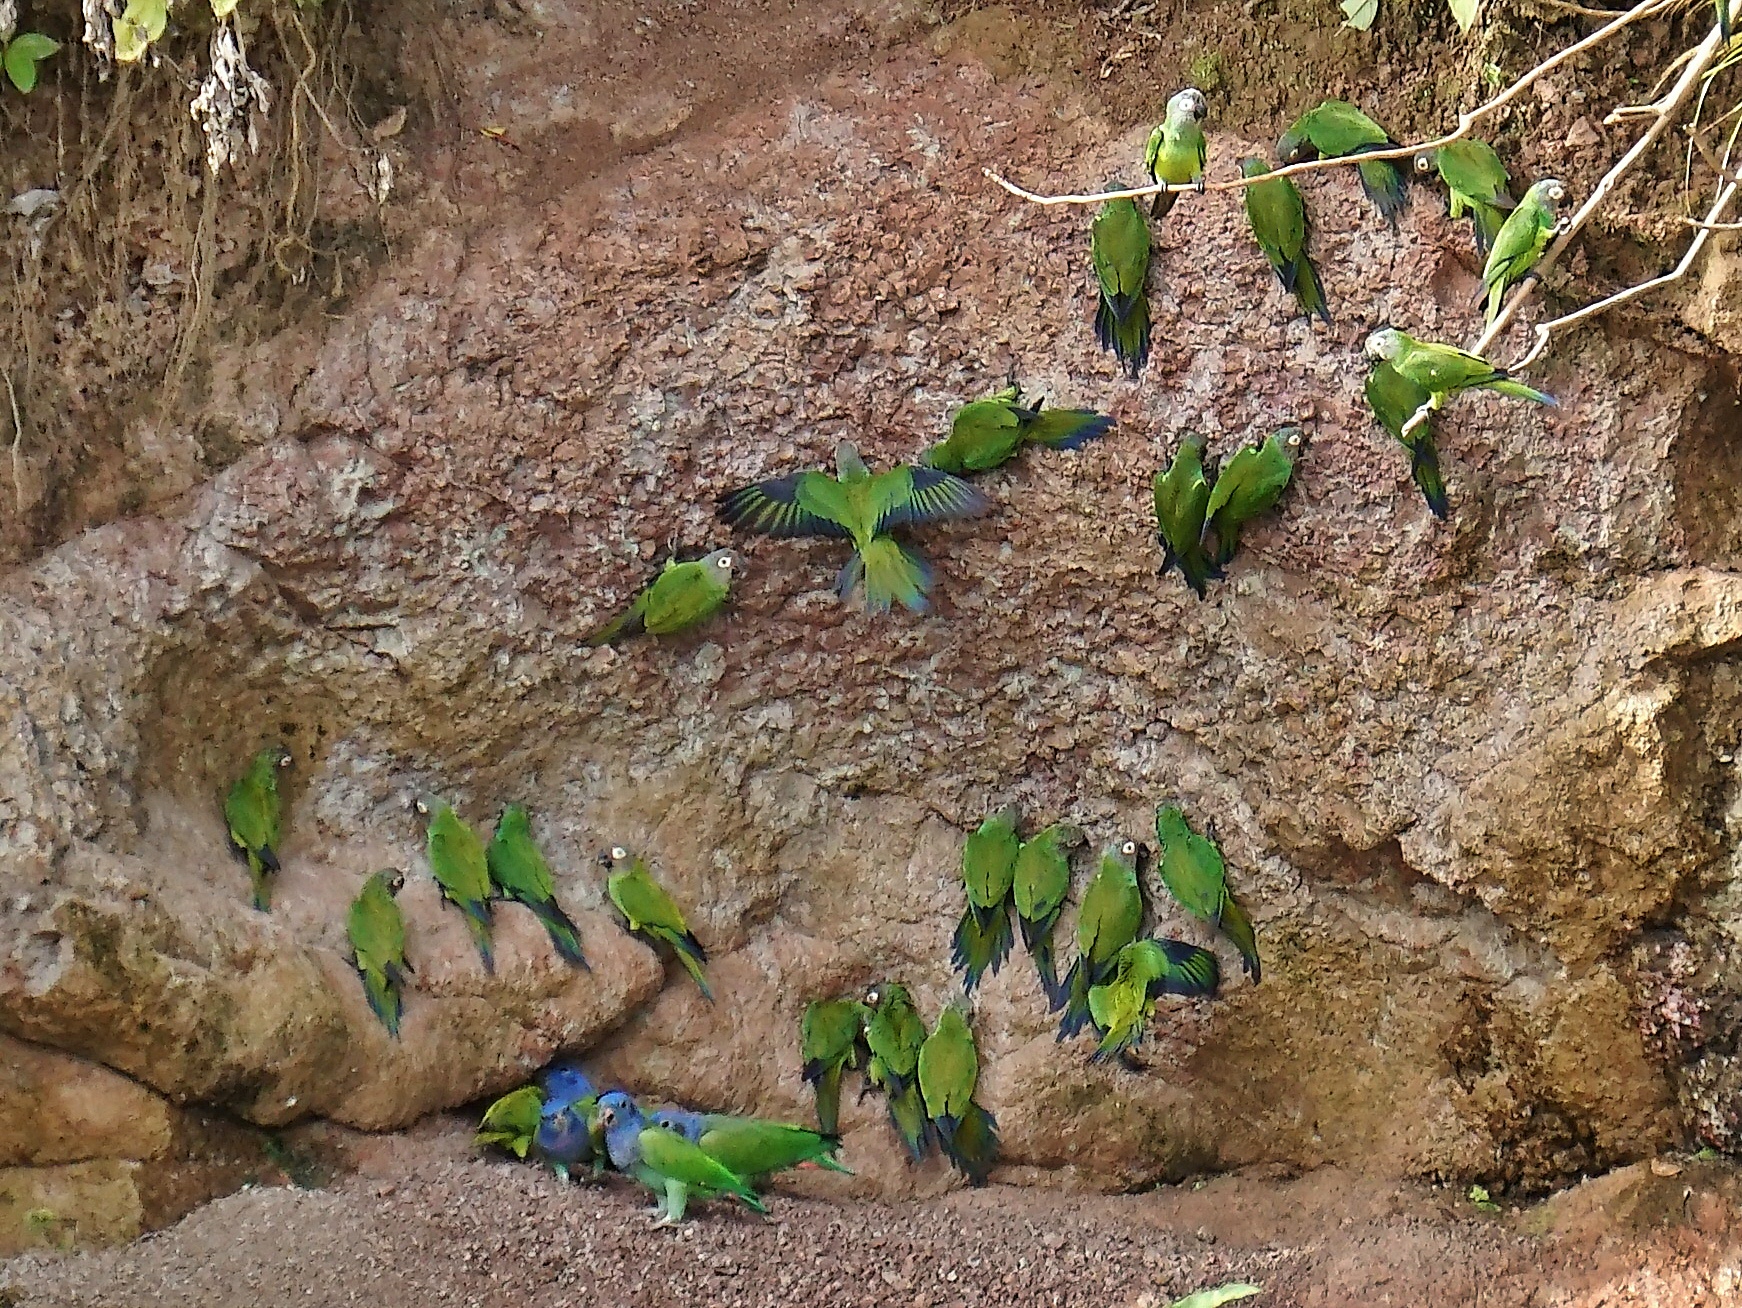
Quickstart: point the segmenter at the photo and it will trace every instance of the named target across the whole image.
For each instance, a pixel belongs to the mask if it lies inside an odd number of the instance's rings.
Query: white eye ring
[[[622,847],[613,847],[609,854],[613,860],[622,860],[628,857],[627,851]]]
[[[1136,845],[1134,841],[1127,840],[1122,846],[1122,852],[1128,855],[1136,852]]]

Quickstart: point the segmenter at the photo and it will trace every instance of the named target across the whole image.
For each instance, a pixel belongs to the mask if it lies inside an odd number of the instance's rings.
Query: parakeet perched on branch
[[[1204,171],[1207,160],[1207,143],[1202,127],[1208,109],[1206,97],[1197,88],[1187,87],[1170,98],[1165,109],[1163,121],[1152,132],[1146,144],[1144,163],[1152,182],[1180,185],[1194,182],[1201,194],[1205,186]],[[1167,215],[1177,200],[1178,192],[1164,191],[1153,196],[1151,216],[1159,220]]]
[[[1134,199],[1107,200],[1091,224],[1091,258],[1097,278],[1099,297],[1095,320],[1096,337],[1102,349],[1111,350],[1130,377],[1136,379],[1150,353],[1151,321],[1145,285],[1150,263],[1151,241],[1148,225]]]
[[[1326,158],[1340,158],[1395,147],[1395,143],[1383,128],[1354,105],[1344,101],[1328,100],[1305,113],[1277,141],[1277,155],[1284,165],[1300,162],[1316,154]],[[1371,202],[1393,227],[1407,202],[1407,172],[1389,160],[1367,160],[1356,165],[1362,188]]]

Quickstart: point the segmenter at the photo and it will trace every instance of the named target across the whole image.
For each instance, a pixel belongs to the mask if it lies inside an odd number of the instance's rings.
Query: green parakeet
[[[1365,384],[1365,396],[1378,421],[1411,455],[1411,477],[1422,493],[1431,512],[1443,520],[1448,516],[1449,504],[1433,434],[1433,420],[1431,416],[1406,436],[1403,429],[1409,420],[1431,396],[1425,388],[1398,373],[1389,363],[1381,361],[1371,371]]]
[[[576,926],[554,899],[554,881],[549,866],[532,838],[527,810],[521,805],[509,805],[501,813],[486,855],[490,879],[504,898],[511,898],[527,906],[545,927],[560,956],[567,962],[587,968]]]
[[[1061,823],[1050,825],[1022,844],[1017,856],[1013,877],[1012,897],[1024,943],[1035,964],[1042,988],[1054,1010],[1063,1003],[1056,972],[1053,953],[1053,932],[1068,894],[1071,874],[1069,852],[1084,841],[1084,833],[1077,827]]]
[[[866,1073],[869,1084],[885,1092],[893,1124],[915,1161],[923,1158],[930,1137],[927,1116],[918,1085],[917,1072],[919,1054],[927,1033],[905,987],[887,982],[869,989],[863,1002],[870,1015],[864,1031],[870,1055]]]
[[[711,1002],[713,997],[704,972],[706,952],[687,926],[683,915],[669,895],[655,882],[644,861],[618,845],[601,856],[601,863],[611,868],[606,887],[609,897],[626,919],[630,930],[657,947],[661,943],[670,947],[707,1000]]]
[[[1163,548],[1162,575],[1176,565],[1201,600],[1205,597],[1207,581],[1222,574],[1202,549],[1201,539],[1211,493],[1211,477],[1206,475],[1203,458],[1207,443],[1202,435],[1190,432],[1182,442],[1166,472],[1156,472],[1153,481],[1153,501],[1159,540]]]
[[[480,1147],[493,1145],[510,1151],[523,1160],[532,1146],[539,1126],[544,1099],[543,1093],[537,1085],[526,1085],[504,1095],[488,1105],[473,1143]]]
[[[1144,163],[1152,182],[1180,185],[1194,182],[1201,194],[1204,188],[1204,171],[1207,159],[1207,143],[1202,127],[1208,108],[1205,96],[1197,88],[1187,87],[1174,95],[1166,105],[1163,121],[1152,132],[1146,144]],[[1156,219],[1165,218],[1177,200],[1177,192],[1163,191],[1152,197],[1151,216]]]
[[[1495,237],[1484,268],[1482,279],[1487,302],[1484,318],[1491,323],[1499,313],[1507,290],[1525,278],[1540,260],[1557,228],[1559,207],[1567,198],[1566,188],[1558,179],[1546,178],[1532,184],[1518,205],[1508,217]]]
[[[680,632],[699,625],[719,611],[727,599],[737,557],[732,550],[720,548],[695,561],[668,560],[660,574],[636,597],[628,609],[586,637],[584,643],[590,646],[605,645],[642,631],[656,636]]]
[[[446,803],[426,794],[416,800],[417,811],[429,817],[426,839],[426,859],[443,896],[460,909],[479,952],[486,972],[494,974],[492,931],[492,887],[484,845],[472,829]]]
[[[1020,388],[1013,386],[990,397],[964,405],[953,414],[950,437],[926,450],[921,459],[923,465],[958,475],[992,469],[1014,457],[1024,445],[1037,444],[1053,449],[1074,450],[1112,429],[1113,419],[1090,410],[1044,409],[1038,401],[1032,408],[1023,406]]]
[[[1291,482],[1295,462],[1306,446],[1308,438],[1302,427],[1291,425],[1279,429],[1264,440],[1240,449],[1219,471],[1208,501],[1202,542],[1208,559],[1217,567],[1225,566],[1235,554],[1244,525],[1275,505]]]
[[[1448,188],[1450,218],[1455,220],[1467,211],[1471,218],[1477,252],[1486,257],[1514,202],[1509,193],[1510,176],[1492,146],[1480,139],[1464,138],[1434,150],[1421,152],[1414,158],[1416,173],[1423,175],[1436,171]]]
[[[1214,955],[1208,951],[1176,940],[1148,938],[1134,941],[1119,952],[1111,978],[1089,990],[1089,1006],[1094,1025],[1105,1034],[1092,1057],[1095,1061],[1113,1057],[1127,1058],[1142,1038],[1160,994],[1172,994],[1191,997],[1213,996],[1219,986],[1220,970]]]
[[[1065,1007],[1057,1039],[1062,1040],[1077,1033],[1091,1018],[1088,997],[1092,987],[1103,982],[1112,971],[1118,952],[1138,936],[1144,909],[1137,873],[1138,844],[1128,839],[1109,844],[1102,852],[1099,867],[1083,896],[1077,922],[1078,955],[1062,985]]]
[[[1098,283],[1099,297],[1095,320],[1096,339],[1103,350],[1111,350],[1131,378],[1136,379],[1149,356],[1151,333],[1150,316],[1145,285],[1150,261],[1151,241],[1148,225],[1135,200],[1127,198],[1105,201],[1091,226],[1091,256]]]
[[[978,1077],[978,1052],[965,1015],[954,1003],[946,1008],[920,1050],[917,1072],[922,1101],[946,1157],[975,1185],[985,1184],[998,1147],[995,1118],[973,1099]]]
[[[1315,154],[1334,159],[1396,146],[1385,130],[1353,104],[1331,99],[1306,112],[1277,141],[1277,154],[1284,165],[1300,162]],[[1393,227],[1407,202],[1407,173],[1388,159],[1360,162],[1356,167],[1364,193]]]
[[[1289,177],[1277,177],[1244,188],[1244,200],[1248,220],[1255,239],[1285,289],[1293,294],[1301,311],[1309,317],[1316,314],[1328,325],[1331,321],[1318,272],[1305,250],[1307,227],[1303,198]],[[1250,158],[1241,161],[1242,177],[1262,176],[1272,170],[1262,159]]]
[[[808,471],[743,487],[720,498],[718,514],[733,526],[773,537],[818,536],[851,539],[855,551],[838,576],[836,590],[843,599],[863,585],[867,611],[885,613],[897,601],[913,611],[925,611],[932,573],[922,557],[887,534],[896,527],[969,517],[983,512],[991,503],[967,482],[941,470],[900,465],[873,475],[850,442],[843,441],[836,448],[837,475]]]
[[[670,1107],[654,1112],[653,1124],[675,1132],[699,1146],[705,1153],[753,1185],[771,1174],[808,1163],[825,1170],[851,1175],[851,1171],[834,1158],[842,1145],[837,1135],[819,1133],[802,1127],[759,1118],[720,1114],[703,1114]]]
[[[809,1003],[801,1021],[801,1053],[803,1078],[814,1086],[818,1123],[824,1134],[833,1135],[838,1132],[838,1116],[842,1081],[846,1070],[862,1067],[870,1056],[863,1036],[869,1014],[862,1004],[850,997]]]
[[[986,818],[964,843],[960,867],[967,904],[953,939],[952,964],[964,974],[964,989],[970,993],[988,969],[996,974],[1009,950],[1013,936],[1009,913],[1009,902],[1020,841],[1016,829],[1018,811],[1015,805],[1008,805]]]
[[[252,884],[254,909],[268,910],[270,896],[270,874],[278,871],[280,866],[276,851],[279,842],[281,810],[277,784],[277,772],[291,764],[291,753],[282,746],[273,746],[257,752],[244,773],[231,786],[224,802],[228,841],[232,850],[248,867]]]
[[[398,1037],[403,1004],[404,976],[410,969],[405,956],[405,929],[403,916],[395,897],[403,885],[403,873],[390,869],[370,875],[347,913],[347,932],[353,953],[353,963],[361,978],[367,1001],[391,1036]]]
[[[1241,953],[1244,969],[1256,985],[1261,979],[1261,965],[1252,923],[1229,891],[1223,857],[1215,842],[1193,833],[1180,807],[1163,805],[1156,810],[1155,828],[1162,850],[1159,873],[1173,898],[1192,915],[1219,928]]]
[[[619,1090],[600,1097],[597,1119],[604,1129],[608,1153],[615,1168],[629,1174],[662,1198],[656,1225],[674,1225],[683,1220],[689,1198],[731,1195],[755,1212],[766,1215],[766,1209],[746,1180],[713,1158],[681,1134],[649,1123],[631,1097]]]
[[[1549,406],[1557,404],[1553,397],[1513,379],[1507,371],[1478,356],[1442,343],[1422,342],[1395,328],[1385,328],[1369,334],[1364,347],[1368,357],[1389,363],[1396,372],[1429,392],[1430,400],[1437,409],[1448,396],[1472,389],[1483,389]]]

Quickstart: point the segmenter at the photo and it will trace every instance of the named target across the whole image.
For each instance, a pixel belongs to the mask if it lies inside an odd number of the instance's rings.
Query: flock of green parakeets
[[[983,1183],[998,1154],[997,1122],[975,1099],[979,1062],[966,996],[1011,953],[1014,917],[1064,1040],[1089,1026],[1099,1038],[1093,1058],[1131,1060],[1162,996],[1214,997],[1222,979],[1215,955],[1185,941],[1144,936],[1138,842],[1121,837],[1106,845],[1079,904],[1074,962],[1058,977],[1052,937],[1071,888],[1071,853],[1086,840],[1080,829],[1058,822],[1022,839],[1014,806],[995,811],[964,842],[961,871],[966,904],[952,944],[964,997],[944,1007],[929,1032],[905,986],[881,982],[862,995],[811,1002],[799,1033],[804,1078],[814,1086],[819,1129],[669,1108],[646,1114],[626,1092],[598,1093],[579,1069],[559,1066],[490,1106],[478,1139],[548,1163],[564,1178],[581,1161],[631,1174],[656,1192],[661,1221],[681,1221],[690,1197],[730,1196],[762,1212],[755,1185],[772,1172],[807,1163],[837,1169],[839,1099],[847,1071],[863,1071],[865,1090],[883,1093],[896,1134],[916,1161],[934,1144],[972,1183]],[[720,517],[753,535],[837,537],[852,549],[836,581],[842,598],[860,591],[870,612],[927,607],[931,569],[894,530],[980,514],[990,501],[964,478],[998,467],[1030,445],[1070,451],[1107,433],[1113,420],[1094,411],[1029,404],[1016,384],[956,410],[948,437],[908,464],[873,473],[849,442],[837,446],[835,474],[810,470],[742,487],[719,499]],[[1308,435],[1290,424],[1236,452],[1220,470],[1206,464],[1204,437],[1189,433],[1152,486],[1163,573],[1176,566],[1200,599],[1237,553],[1243,528],[1285,493]],[[414,808],[427,819],[425,861],[444,898],[461,913],[487,971],[493,971],[492,904],[510,898],[536,914],[564,961],[588,966],[521,805],[505,807],[488,844],[445,803],[420,794]],[[1411,451],[1413,476],[1437,516],[1448,511],[1430,421],[1447,397],[1478,387],[1546,404],[1554,401],[1476,356],[1386,327],[1369,335],[1366,395],[1379,421]],[[1437,172],[1450,191],[1452,215],[1472,218],[1489,321],[1545,250],[1566,192],[1553,178],[1534,183],[1515,206],[1504,166],[1486,143],[1463,139],[1415,159],[1415,172]],[[1150,220],[1166,218],[1179,196],[1157,193],[1147,219],[1133,199],[1107,200],[1091,225],[1091,258],[1101,291],[1094,328],[1134,379],[1148,359]],[[1252,924],[1232,895],[1216,841],[1194,832],[1177,806],[1155,812],[1160,878],[1179,905],[1228,936],[1254,984],[1261,968]],[[627,609],[587,637],[590,644],[683,631],[709,619],[727,602],[736,556],[722,548],[690,561],[671,560]],[[410,968],[398,895],[404,874],[388,869],[369,876],[348,912],[347,930],[367,1003],[397,1038]],[[1331,320],[1323,280],[1307,252],[1305,205],[1291,179],[1277,176],[1244,188],[1253,237],[1302,312]],[[224,799],[229,841],[250,870],[255,908],[267,910],[281,829],[277,776],[292,756],[277,746],[260,751]],[[620,846],[604,852],[608,895],[633,933],[674,955],[710,1001],[704,950],[642,861]],[[1386,132],[1353,105],[1331,100],[1306,113],[1277,143],[1280,160],[1355,156],[1393,146]],[[1152,181],[1204,187],[1206,99],[1193,87],[1174,95],[1144,154]],[[1393,223],[1406,201],[1407,172],[1387,159],[1354,162],[1367,197]],[[1242,176],[1264,177],[1271,165],[1247,158]]]

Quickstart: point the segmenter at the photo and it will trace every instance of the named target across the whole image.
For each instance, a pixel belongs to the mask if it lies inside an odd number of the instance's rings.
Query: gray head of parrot
[[[711,552],[703,557],[700,561],[706,569],[714,572],[723,580],[731,574],[737,562],[735,550],[730,549],[720,549]]]
[[[631,857],[629,852],[623,846],[614,846],[598,854],[598,861],[600,865],[615,871],[621,865],[627,865]]]
[[[1371,333],[1366,339],[1363,350],[1369,357],[1380,360],[1393,361],[1402,353],[1403,345],[1400,333],[1395,329],[1387,327]]]
[[[291,751],[286,747],[282,745],[278,747],[278,753],[276,761],[276,766],[280,768],[287,768],[291,766],[293,759]]]
[[[1167,103],[1167,116],[1188,115],[1196,121],[1202,121],[1207,115],[1207,100],[1201,91],[1194,87],[1187,87],[1174,95]]]
[[[1413,165],[1415,171],[1419,174],[1426,175],[1434,171],[1437,167],[1437,151],[1421,151],[1414,156]]]
[[[396,896],[403,888],[405,881],[405,873],[399,869],[385,869],[382,874],[384,878],[384,883],[390,895]]]
[[[1310,436],[1299,424],[1291,424],[1279,429],[1276,436],[1292,456],[1298,456],[1306,447],[1310,440]]]
[[[844,440],[837,444],[835,455],[837,477],[841,480],[869,476],[869,469],[859,454],[852,442]]]
[[[409,800],[408,806],[413,813],[424,816],[433,816],[447,805],[431,792],[423,791],[413,793]]]
[[[1531,191],[1536,193],[1541,202],[1551,208],[1557,207],[1567,200],[1567,191],[1563,182],[1554,178],[1543,178],[1532,185]]]

